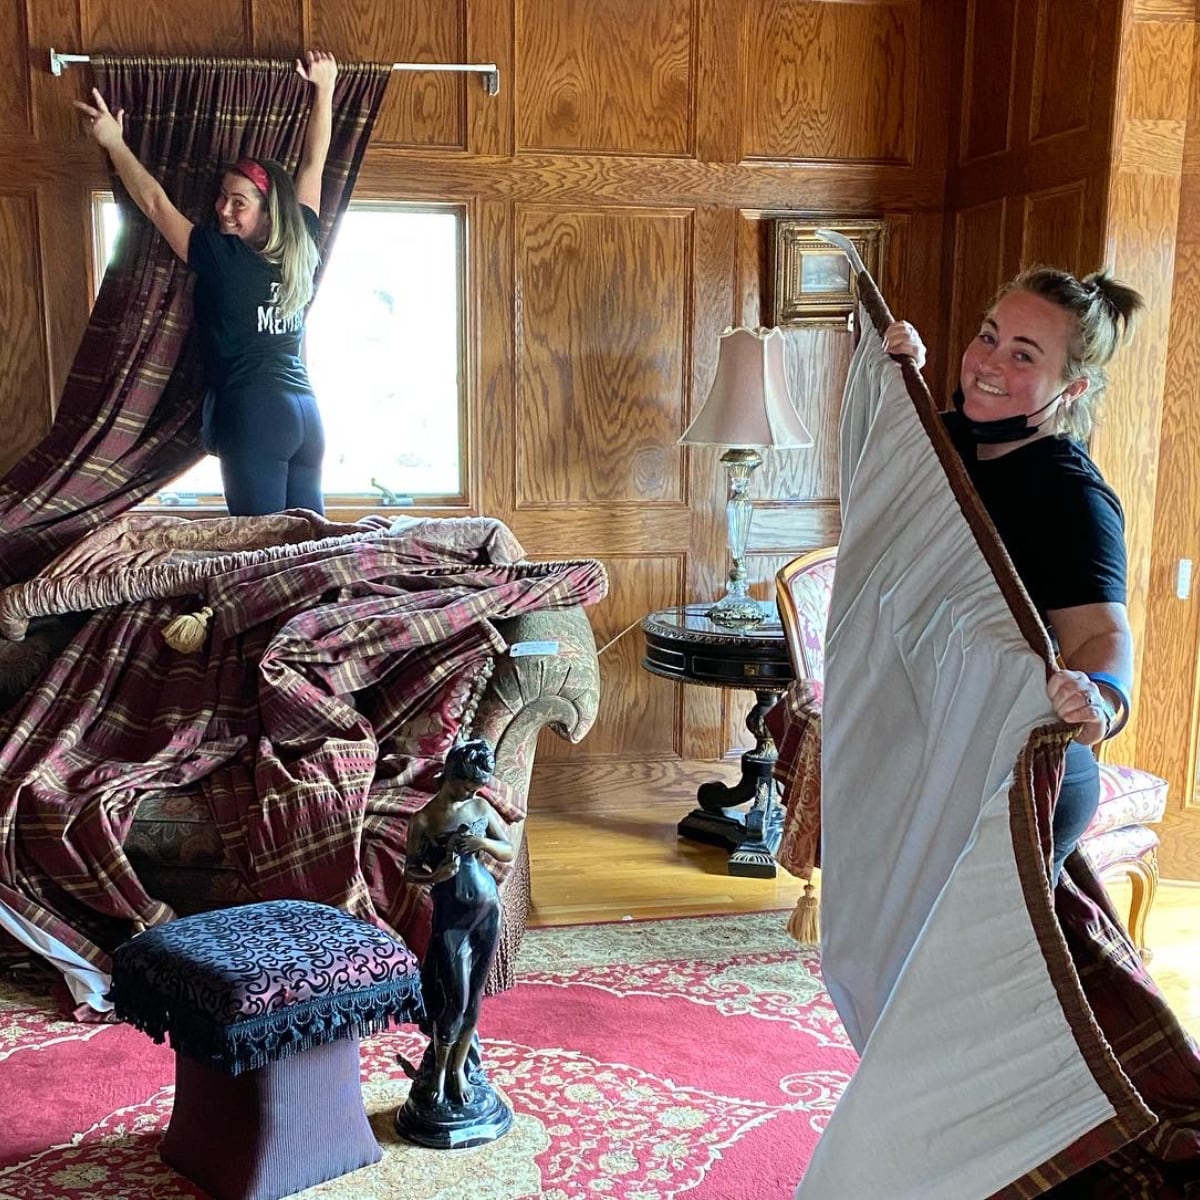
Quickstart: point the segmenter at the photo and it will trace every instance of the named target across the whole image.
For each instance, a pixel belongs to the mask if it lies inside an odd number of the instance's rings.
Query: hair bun
[[[1080,281],[1090,294],[1103,300],[1113,317],[1122,327],[1122,340],[1129,340],[1136,317],[1146,308],[1144,297],[1137,290],[1119,281],[1105,268],[1083,277]]]

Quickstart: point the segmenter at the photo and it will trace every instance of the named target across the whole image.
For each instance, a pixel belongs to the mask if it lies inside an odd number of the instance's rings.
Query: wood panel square
[[[0,77],[0,134],[29,135],[32,131],[29,72],[24,69],[14,69],[10,66]],[[9,64],[24,63],[26,56],[25,48],[27,37],[22,4],[11,2],[0,4],[0,50]]]
[[[313,5],[312,43],[355,61],[457,63],[465,62],[466,0],[406,0],[405,4],[349,3],[321,0]],[[373,130],[372,144],[466,149],[466,80],[479,86],[478,77],[442,72],[407,72],[393,72]]]
[[[1018,10],[1017,0],[971,0],[968,12],[963,102],[959,153],[960,164],[1012,150],[1013,103],[1015,87],[1014,56]]]
[[[955,218],[953,288],[950,307],[951,323],[949,346],[953,348],[952,362],[948,363],[945,399],[949,398],[959,380],[959,361],[957,355],[978,330],[979,324],[1003,278],[1007,202],[1004,198],[960,211]]]
[[[749,5],[744,39],[747,70],[744,143],[747,158],[852,161],[910,164],[914,156],[921,5],[918,0],[868,0],[864,3],[836,3],[825,0],[777,0]]]
[[[546,505],[678,502],[683,499],[682,452],[676,444],[684,425],[688,301],[691,274],[692,214],[639,210],[582,213],[527,209],[518,212],[516,284],[517,446],[516,490],[518,507]]]
[[[0,412],[7,414],[3,464],[10,465],[41,438],[49,424],[50,402],[48,379],[48,359],[42,315],[46,307],[39,256],[39,235],[35,199],[30,195],[0,195],[0,245],[5,246],[5,270],[0,275]]]
[[[686,602],[682,586],[685,569],[684,555],[615,556],[603,559],[610,579],[607,597],[587,609],[600,655],[600,707],[596,723],[582,746],[571,746],[560,738],[544,735],[539,742],[538,762],[613,757],[621,760],[682,756],[681,688],[677,683],[654,676],[640,667],[645,645],[639,622],[652,611]]]
[[[1021,260],[1023,265],[1046,263],[1081,273],[1089,266],[1081,261],[1087,180],[1080,180],[1064,186],[1030,194],[1025,199],[1025,205]]]
[[[1097,52],[1097,28],[1101,19],[1100,6],[1109,4],[1111,0],[1039,0],[1032,101],[1030,108],[1029,142],[1033,143],[1069,134],[1078,134],[1087,130],[1093,110],[1094,72],[1089,68]]]
[[[653,5],[640,0],[522,0],[517,9],[517,142],[524,149],[685,156],[692,145],[690,80],[696,0],[657,0]]]
[[[145,3],[131,3],[127,0],[90,0],[80,6],[84,52],[97,49],[126,54],[233,56],[245,54],[250,35],[247,25],[247,5],[241,0],[214,0],[185,7]]]

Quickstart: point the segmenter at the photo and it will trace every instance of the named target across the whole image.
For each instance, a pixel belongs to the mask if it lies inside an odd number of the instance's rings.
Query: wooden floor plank
[[[708,777],[736,778],[736,765],[697,764],[689,770],[676,771],[660,795],[652,785],[630,783],[627,764],[614,787],[573,793],[561,786],[561,771],[556,772],[554,788],[539,794],[536,774],[531,794],[528,830],[532,867],[533,908],[530,925],[556,925],[663,917],[780,910],[783,921],[802,892],[803,884],[781,871],[775,881],[729,877],[724,850],[679,841],[675,826],[693,804],[694,786]],[[1154,954],[1149,968],[1180,1019],[1193,1035],[1200,1036],[1200,885],[1163,882],[1147,924],[1147,940]],[[1117,912],[1128,912],[1128,891],[1120,884],[1112,889]]]

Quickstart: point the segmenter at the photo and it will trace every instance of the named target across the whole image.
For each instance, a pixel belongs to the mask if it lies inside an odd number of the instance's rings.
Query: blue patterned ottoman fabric
[[[330,906],[307,901],[289,900],[264,902],[185,917],[145,931],[120,946],[113,955],[112,998],[116,1017],[146,1032],[159,1043],[169,1038],[172,1049],[234,1075],[317,1045],[382,1030],[391,1022],[416,1022],[422,1014],[418,961],[399,938]]]

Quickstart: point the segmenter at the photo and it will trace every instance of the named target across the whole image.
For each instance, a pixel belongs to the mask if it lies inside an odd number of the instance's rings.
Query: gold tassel
[[[819,913],[819,901],[811,881],[805,884],[803,896],[798,899],[796,906],[788,920],[787,931],[800,944],[817,944],[820,940]]]
[[[173,649],[183,653],[192,653],[200,649],[206,636],[208,620],[212,614],[212,608],[205,606],[195,613],[178,615],[166,625],[163,631],[164,640]]]

